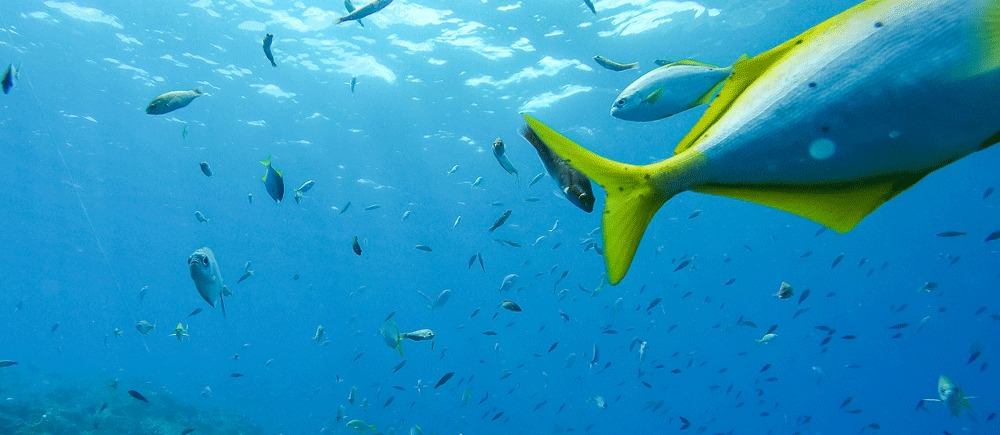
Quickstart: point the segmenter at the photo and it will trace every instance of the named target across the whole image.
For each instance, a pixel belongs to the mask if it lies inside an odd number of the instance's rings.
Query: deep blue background
[[[114,378],[156,400],[174,399],[200,408],[242,411],[269,433],[313,433],[332,427],[340,403],[354,417],[403,434],[417,423],[428,433],[553,433],[564,430],[657,434],[680,429],[679,415],[711,433],[853,433],[874,422],[886,433],[997,433],[998,380],[990,364],[997,351],[997,246],[982,239],[1000,227],[999,196],[982,197],[996,181],[997,149],[986,150],[936,172],[841,236],[793,215],[737,201],[687,193],[672,200],[654,219],[625,282],[588,296],[602,280],[603,260],[580,244],[600,222],[600,213],[586,215],[558,196],[550,179],[527,188],[527,181],[543,167],[516,132],[522,107],[537,96],[573,85],[591,89],[537,110],[535,115],[601,154],[637,164],[664,159],[702,111],[644,125],[614,119],[607,114],[615,95],[660,58],[729,63],[744,53],[757,54],[857,2],[851,1],[707,1],[688,7],[717,9],[717,13],[676,12],[669,21],[637,34],[614,34],[619,21],[673,2],[597,1],[597,17],[575,1],[523,1],[520,8],[498,11],[509,2],[396,1],[362,28],[352,23],[330,26],[340,2],[308,5],[331,8],[329,17],[298,27],[278,18],[307,15],[299,2],[142,2],[142,6],[92,0],[78,4],[26,1],[6,5],[0,19],[0,61],[21,66],[20,82],[0,99],[1,223],[0,358],[22,362],[0,374],[38,382],[60,373],[64,382],[100,385]],[[211,246],[234,293],[226,302],[228,319],[201,301],[186,270],[186,256],[201,246]],[[939,374],[949,375],[974,397],[975,416],[952,417],[939,403],[914,412],[918,399],[932,397]],[[383,318],[392,311],[401,330],[432,328],[435,343],[404,343],[408,365],[392,374],[399,357],[377,334]],[[200,86],[212,94],[163,117],[143,114],[147,101],[162,92]],[[571,65],[555,73],[495,86],[465,82],[485,75],[502,81],[548,57]],[[286,201],[275,205],[259,180],[268,154],[286,179]],[[488,150],[496,136],[504,138],[521,180],[504,173]],[[640,63],[640,71],[609,72],[589,60],[594,54]],[[812,294],[802,305],[772,297],[782,280]],[[482,56],[480,46],[508,47],[526,37],[534,51],[512,49],[506,57]],[[277,68],[270,68],[259,47],[265,31],[274,33]],[[416,291],[432,296],[451,288],[451,302],[432,312]],[[418,6],[444,11],[436,22],[415,26]],[[649,342],[640,384],[633,338]],[[167,335],[178,321],[190,324],[191,341],[182,343]],[[310,178],[318,182],[298,206],[290,190]],[[417,393],[414,384],[433,384],[449,370],[457,374],[446,386]],[[514,272],[520,276],[516,293],[497,293],[502,278]],[[763,347],[755,343],[771,324],[779,324],[777,340]],[[496,234],[485,230],[508,207],[514,215]],[[517,315],[497,308],[501,299],[515,299],[525,310]],[[838,329],[831,343],[821,348],[818,324]],[[468,257],[480,251],[487,271],[465,268]],[[331,343],[321,347],[309,339],[321,323]],[[244,262],[252,261],[257,275],[237,286]],[[429,51],[409,51],[391,40],[428,43]],[[145,338],[133,326],[143,318],[158,326]],[[258,92],[267,84],[296,95],[284,98]],[[587,368],[595,343],[602,353],[598,367]],[[672,272],[679,257],[693,258],[690,268]],[[197,163],[210,162],[216,176],[203,177]],[[353,407],[345,400],[352,385],[361,391]],[[350,250],[355,234],[362,240],[363,257]],[[940,284],[934,293],[916,291],[929,280]],[[354,74],[360,79],[354,98],[346,84]],[[889,325],[910,323],[895,340]],[[501,246],[493,238],[517,241],[523,248]],[[657,296],[664,302],[647,314],[644,308]],[[201,210],[212,222],[198,224],[193,211]],[[937,237],[948,230],[967,232],[964,237]],[[564,269],[571,272],[557,288],[552,286]],[[417,243],[433,247],[429,254],[412,249]],[[604,396],[607,410],[587,399]],[[983,355],[967,365],[972,347]],[[736,325],[741,316],[759,327]],[[810,309],[793,321],[797,307]],[[473,399],[462,407],[466,387]]]

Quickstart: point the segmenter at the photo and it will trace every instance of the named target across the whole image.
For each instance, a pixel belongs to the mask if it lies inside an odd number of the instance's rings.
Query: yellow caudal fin
[[[523,115],[529,126],[547,146],[570,165],[604,188],[607,193],[603,215],[604,255],[610,283],[616,284],[622,280],[629,268],[645,230],[655,214],[674,193],[664,193],[654,184],[654,179],[667,173],[673,159],[651,165],[643,166],[625,164],[599,156],[568,139],[539,121],[527,115]]]
[[[988,0],[982,9],[976,29],[977,33],[979,48],[978,64],[973,65],[968,75],[976,75],[995,70],[1000,68],[1000,1],[996,0]]]
[[[922,178],[925,174],[908,174],[890,178],[860,182],[836,184],[798,185],[752,185],[742,186],[720,185],[703,185],[692,188],[693,191],[738,199],[774,208],[807,218],[842,233],[851,230],[865,217],[886,202],[910,187]]]

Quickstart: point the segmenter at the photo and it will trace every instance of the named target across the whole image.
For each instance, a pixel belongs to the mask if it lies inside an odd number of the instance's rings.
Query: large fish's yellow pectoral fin
[[[616,284],[622,280],[629,268],[645,230],[655,214],[670,197],[657,190],[652,180],[661,164],[642,166],[625,164],[599,156],[568,139],[539,121],[527,115],[523,115],[529,125],[546,145],[573,167],[604,188],[607,194],[603,217],[604,257],[610,283]]]
[[[693,188],[696,192],[729,197],[767,206],[801,216],[843,233],[851,230],[865,217],[886,202],[910,187],[922,178],[925,174],[906,174],[894,177],[845,183],[805,185],[748,185],[744,186],[722,185],[704,185]]]

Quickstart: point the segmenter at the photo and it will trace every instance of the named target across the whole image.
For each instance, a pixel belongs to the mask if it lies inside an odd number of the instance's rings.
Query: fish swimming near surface
[[[593,58],[596,63],[605,68],[614,71],[622,71],[630,69],[638,68],[638,62],[628,63],[621,63],[613,61],[604,57],[600,55],[593,56]]]
[[[259,162],[267,168],[265,175],[261,179],[265,186],[266,190],[270,197],[278,203],[283,199],[284,187],[282,172],[274,169],[271,163],[272,161],[272,156],[269,156],[266,160]]]
[[[665,118],[709,102],[722,86],[733,70],[732,66],[724,68],[692,60],[683,60],[659,67],[645,74],[626,87],[617,97],[610,112],[613,117],[625,120],[640,122],[653,121]]]
[[[383,9],[389,5],[394,0],[372,0],[372,1],[352,11],[347,15],[336,19],[334,24],[339,24],[345,21],[355,20],[359,20]]]
[[[519,178],[518,172],[506,154],[505,145],[501,138],[496,138],[492,146],[492,150],[495,157],[503,169],[509,174],[513,174]]]
[[[206,95],[200,87],[192,90],[173,91],[162,94],[154,98],[146,107],[146,114],[159,115],[168,113],[187,106],[195,99],[201,96]]]
[[[275,63],[272,51],[273,34],[267,33],[262,43],[264,52],[266,57],[270,62],[273,67],[277,67],[277,64]]]
[[[862,219],[933,171],[1000,141],[1000,50],[1000,0],[882,0],[863,2],[763,54],[737,62],[729,79],[704,115],[676,147],[674,157],[646,166],[618,163],[588,151],[528,115],[523,115],[539,136],[558,156],[605,188],[608,194],[603,215],[606,265],[610,283],[620,283],[629,268],[646,227],[662,205],[678,193],[689,191],[724,196],[764,205],[802,216],[842,233],[853,229]]]
[[[353,13],[356,9],[356,8],[352,2],[351,0],[344,0],[344,6],[348,13]],[[363,22],[359,19],[358,18],[357,22],[361,27],[365,27]],[[352,87],[352,94],[353,92],[353,85]]]
[[[9,64],[0,78],[0,85],[2,85],[2,89],[4,94],[8,94],[10,90],[14,85],[14,80],[18,78],[18,71],[13,64]]]
[[[225,316],[225,308],[223,297],[230,294],[228,289],[223,283],[219,267],[213,252],[210,248],[204,247],[195,251],[189,256],[188,263],[191,276],[201,297],[214,308],[218,302],[221,307]]]
[[[531,127],[526,125],[520,129],[520,133],[536,150],[547,172],[558,184],[563,193],[571,203],[588,213],[592,212],[595,199],[590,180],[581,172],[572,166],[564,159],[555,153],[551,149],[537,134]]]
[[[596,15],[597,13],[594,5],[592,1],[593,0],[583,0],[585,4],[590,10],[592,13]]]

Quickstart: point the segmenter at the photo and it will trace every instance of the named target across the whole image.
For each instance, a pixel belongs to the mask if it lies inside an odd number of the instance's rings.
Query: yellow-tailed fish
[[[613,117],[625,120],[641,122],[653,121],[665,118],[709,102],[722,86],[733,70],[732,66],[724,68],[692,60],[683,60],[664,65],[645,74],[626,87],[618,96],[613,105],[610,112]]]
[[[802,216],[841,232],[849,231],[870,213],[935,170],[1000,141],[1000,0],[869,0],[843,12],[763,54],[737,62],[730,78],[705,114],[675,149],[675,155],[661,162],[643,166],[620,163],[592,153],[526,114],[527,122],[556,153],[604,188],[608,194],[603,215],[606,265],[611,284],[620,282],[627,272],[646,227],[662,205],[677,194],[687,190],[745,200]]]

